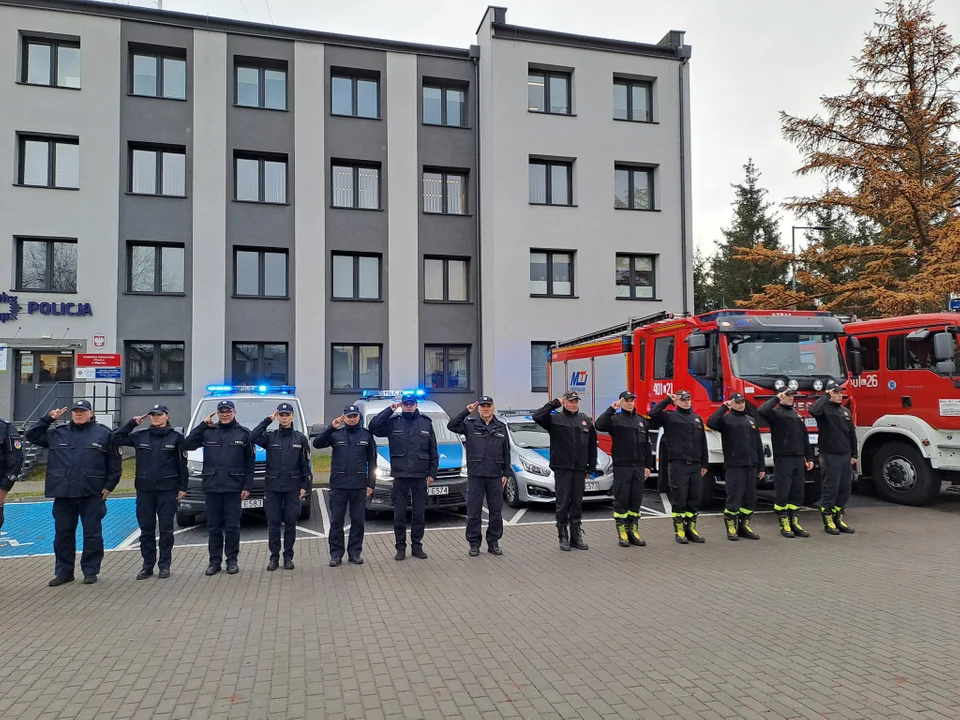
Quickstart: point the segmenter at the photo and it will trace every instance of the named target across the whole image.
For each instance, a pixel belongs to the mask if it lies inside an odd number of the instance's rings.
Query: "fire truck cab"
[[[870,477],[878,495],[886,501],[908,505],[919,505],[937,499],[943,482],[960,486],[960,384],[957,377],[957,336],[960,331],[960,318],[954,313],[938,313],[851,322],[845,326],[848,335],[857,338],[862,348],[863,374],[852,382],[852,392],[856,403],[862,472]]]
[[[595,418],[614,402],[622,390],[628,389],[637,395],[638,409],[645,412],[667,395],[686,389],[692,393],[694,410],[706,420],[733,392],[743,393],[753,411],[774,395],[789,388],[796,391],[796,407],[805,420],[815,446],[818,440],[816,423],[806,410],[829,378],[837,381],[849,395],[848,365],[856,376],[860,370],[860,352],[856,339],[842,339],[846,332],[840,320],[828,313],[725,310],[691,317],[675,317],[665,313],[632,319],[626,323],[554,345],[549,357],[549,395],[552,399],[574,389],[581,395],[581,409]],[[717,484],[723,484],[723,458],[719,434],[707,430],[711,470],[704,478],[704,505],[713,498]],[[819,466],[807,476],[807,500],[815,503],[820,493]],[[773,464],[769,430],[762,433],[768,470]],[[666,468],[657,435],[658,468]],[[610,438],[601,434],[601,446],[609,452]],[[773,479],[768,476],[759,486],[768,487]],[[660,490],[666,490],[661,472]],[[853,409],[849,397],[844,403]]]

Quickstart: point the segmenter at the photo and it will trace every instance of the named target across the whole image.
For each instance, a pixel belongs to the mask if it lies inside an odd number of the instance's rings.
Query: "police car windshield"
[[[236,419],[239,424],[251,430],[263,420],[274,412],[282,399],[275,397],[240,397],[232,396],[228,398],[236,405]],[[216,413],[217,405],[222,398],[204,398],[200,403],[197,415],[194,419],[194,427],[212,413]],[[295,409],[294,418],[294,428],[306,434],[303,420]],[[272,428],[278,427],[278,423],[273,423]]]
[[[815,376],[846,377],[846,371],[835,336],[827,334],[765,333],[734,335],[728,337],[732,370],[737,377],[760,376],[785,376],[792,377]]]
[[[438,444],[461,443],[460,437],[448,430],[447,425],[450,418],[446,415],[442,413],[421,412],[421,414],[431,419]],[[380,446],[384,446],[388,445],[389,440],[385,437],[376,437],[376,444]],[[366,416],[365,423],[368,428],[372,420],[376,417],[377,413],[372,413]]]
[[[550,438],[548,432],[532,421],[507,422],[507,425],[515,444],[522,448],[548,448],[550,445]]]

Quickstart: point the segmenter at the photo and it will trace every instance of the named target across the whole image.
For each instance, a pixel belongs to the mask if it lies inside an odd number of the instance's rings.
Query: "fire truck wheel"
[[[916,506],[931,502],[939,495],[941,485],[939,476],[929,465],[927,461],[914,446],[901,442],[893,442],[883,446],[878,450],[873,459],[872,476],[874,488],[878,496],[885,501],[899,504]]]
[[[507,479],[507,483],[503,490],[504,502],[510,507],[515,509],[520,508],[524,505],[523,504],[520,499],[519,490],[515,475],[512,472]]]

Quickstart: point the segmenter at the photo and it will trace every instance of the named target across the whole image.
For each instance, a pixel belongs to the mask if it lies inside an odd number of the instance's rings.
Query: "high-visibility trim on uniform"
[[[833,507],[833,512],[836,513],[842,512],[843,510],[843,508],[836,506]]]
[[[635,517],[639,518],[641,513],[632,511],[627,511],[627,517]]]
[[[694,518],[695,516],[696,515],[692,512],[688,511],[684,513],[683,512],[684,517],[689,518]]]
[[[628,517],[630,513],[620,513],[614,512],[612,516],[616,519],[624,519]]]
[[[672,515],[675,518],[680,518],[684,517],[684,513],[682,512],[673,512]]]
[[[797,505],[787,503],[786,508],[787,510],[796,511],[800,509]]]
[[[723,512],[726,517],[734,518],[737,516],[737,512],[731,511],[725,508]]]
[[[782,511],[790,509],[790,505],[783,506],[776,504],[774,504],[773,508],[775,512],[782,512]]]
[[[741,507],[739,510],[740,514],[748,516],[752,514],[755,511]]]

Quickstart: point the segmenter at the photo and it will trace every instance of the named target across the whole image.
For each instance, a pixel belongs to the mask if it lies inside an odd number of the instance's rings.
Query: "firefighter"
[[[663,428],[662,444],[665,440],[669,445],[669,480],[673,509],[673,520],[676,542],[681,544],[705,542],[705,538],[697,531],[697,521],[702,494],[702,478],[708,473],[709,463],[707,443],[703,420],[692,409],[692,397],[690,391],[682,390],[675,394],[668,395],[650,410],[650,424],[652,428]],[[676,406],[676,410],[666,410],[672,404]]]
[[[707,427],[720,433],[724,460],[724,474],[726,493],[726,503],[724,511],[724,518],[728,540],[737,541],[741,537],[756,540],[761,538],[750,526],[750,518],[756,509],[757,499],[757,480],[765,476],[765,459],[761,435],[756,422],[747,411],[746,399],[741,393],[735,393],[716,410],[707,421]]]
[[[620,547],[646,546],[638,528],[645,481],[650,476],[653,465],[653,454],[649,439],[646,419],[635,410],[636,395],[629,391],[620,392],[619,399],[595,420],[597,431],[610,433],[612,439],[614,516]]]
[[[4,515],[3,508],[6,497],[21,473],[23,464],[22,439],[14,426],[0,419],[0,529],[3,525]]]
[[[843,516],[851,491],[853,470],[857,465],[858,443],[851,411],[843,406],[843,393],[839,385],[832,379],[825,383],[826,394],[817,400],[810,408],[810,415],[816,419],[818,427],[822,484],[822,496],[820,502],[820,509],[825,531],[829,535],[852,534],[855,530],[845,523]]]
[[[779,520],[781,535],[786,538],[800,537],[805,538],[811,535],[800,526],[798,515],[804,495],[805,472],[813,469],[813,452],[805,422],[794,407],[794,390],[786,390],[764,403],[757,411],[770,428],[774,462],[775,510]]]

